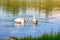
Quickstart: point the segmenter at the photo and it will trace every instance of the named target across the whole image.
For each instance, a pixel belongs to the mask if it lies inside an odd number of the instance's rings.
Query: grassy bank
[[[38,9],[39,13],[44,10],[47,18],[50,13],[48,12],[52,12],[53,8],[55,10],[60,10],[60,1],[58,0],[53,0],[55,1],[49,0],[42,1],[40,0],[30,1],[26,1],[22,0],[24,1],[18,0],[7,0],[3,1],[5,0],[0,0],[0,4],[3,8],[4,11],[5,9],[7,13],[8,11],[8,15],[10,11],[11,13],[11,14],[15,15],[19,14],[21,8],[24,14],[25,13],[27,8],[33,10],[37,11]]]
[[[27,37],[23,38],[20,38],[10,37],[10,40],[12,39],[17,40],[60,40],[60,33],[59,32],[54,34],[53,33],[49,34],[45,34],[41,36],[36,38],[29,37],[25,38]]]
[[[57,1],[47,0],[43,1],[39,0],[35,1],[28,2],[30,1],[25,1],[13,0],[7,0],[3,1],[5,0],[0,0],[0,4],[1,6],[10,8],[15,9],[19,9],[21,7],[27,7],[31,8],[29,7],[37,9],[43,9],[41,10],[45,9],[58,8],[60,8],[60,1],[56,0]]]

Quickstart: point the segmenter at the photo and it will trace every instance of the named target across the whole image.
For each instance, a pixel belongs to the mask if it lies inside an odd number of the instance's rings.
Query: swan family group
[[[23,18],[18,18],[14,20],[17,24],[19,24],[24,25],[25,19],[24,21],[24,16],[21,17]],[[37,24],[38,22],[38,21],[34,15],[32,21],[33,24]],[[31,20],[26,20],[27,23],[31,22]]]

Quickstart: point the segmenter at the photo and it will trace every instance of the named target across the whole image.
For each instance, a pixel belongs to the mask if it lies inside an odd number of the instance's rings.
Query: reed
[[[4,8],[7,12],[11,12],[13,15],[17,15],[19,12],[21,8],[24,13],[26,12],[26,8],[32,9],[39,10],[39,12],[43,10],[45,10],[46,16],[47,18],[49,15],[51,11],[52,13],[52,9],[56,10],[60,10],[60,1],[56,0],[52,1],[53,0],[47,0],[43,1],[39,0],[35,1],[30,1],[32,2],[27,1],[15,0],[7,0],[3,1],[5,0],[0,0],[0,4],[3,8],[4,11]]]
[[[40,36],[36,38],[37,37],[33,38],[30,36],[31,37],[20,38],[16,38],[16,40],[60,40],[60,32],[54,34],[52,33],[48,34],[46,33],[41,36]]]

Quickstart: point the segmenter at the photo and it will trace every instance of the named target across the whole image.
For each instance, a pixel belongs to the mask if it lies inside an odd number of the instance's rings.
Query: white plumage
[[[38,21],[34,15],[33,18],[33,24],[37,24]]]
[[[15,22],[18,24],[24,25],[24,17],[20,18],[15,19]]]

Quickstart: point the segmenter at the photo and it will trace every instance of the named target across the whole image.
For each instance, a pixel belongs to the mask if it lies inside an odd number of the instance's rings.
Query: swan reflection
[[[36,25],[34,23],[32,26],[33,30],[34,29]]]
[[[18,27],[24,28],[24,25],[15,23],[15,26]]]

